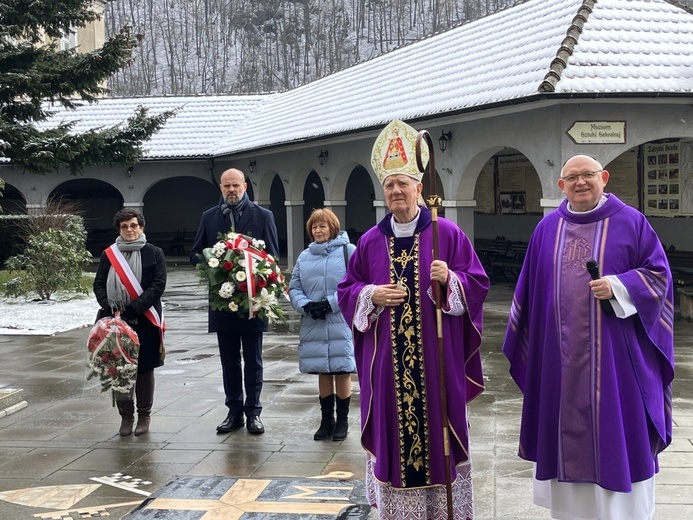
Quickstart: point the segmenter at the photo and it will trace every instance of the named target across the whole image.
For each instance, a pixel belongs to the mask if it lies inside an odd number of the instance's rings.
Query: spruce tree
[[[106,164],[132,164],[142,156],[142,143],[160,129],[172,112],[150,116],[142,106],[128,119],[117,126],[92,130],[82,133],[72,133],[73,124],[52,125],[40,124],[49,118],[52,107],[61,106],[71,110],[84,103],[93,103],[108,92],[103,84],[111,75],[126,65],[139,38],[127,27],[108,39],[102,47],[90,53],[80,54],[73,49],[60,51],[58,44],[62,36],[97,19],[98,15],[91,9],[91,0],[0,0],[0,160],[26,172],[41,174],[65,169],[73,174],[80,174],[86,166]]]

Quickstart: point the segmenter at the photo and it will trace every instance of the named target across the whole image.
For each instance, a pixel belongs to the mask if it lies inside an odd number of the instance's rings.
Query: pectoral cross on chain
[[[411,253],[413,253],[414,245],[408,253],[405,249],[401,251],[400,255],[392,258],[393,266],[394,271],[396,276],[398,272],[394,268],[395,263],[402,265],[401,270],[398,276],[397,284],[397,289],[407,293],[407,287],[403,280],[403,277],[406,267],[410,261],[415,260],[415,256]]]

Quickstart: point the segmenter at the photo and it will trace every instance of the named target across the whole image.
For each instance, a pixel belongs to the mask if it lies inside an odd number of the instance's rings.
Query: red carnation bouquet
[[[98,321],[91,330],[87,342],[89,357],[87,365],[91,371],[86,380],[98,377],[100,381],[102,393],[112,389],[114,401],[124,399],[132,399],[137,373],[139,346],[139,340],[137,334],[126,322],[117,315],[113,317],[105,317]]]
[[[265,242],[234,232],[219,235],[219,240],[213,247],[204,249],[197,267],[201,278],[208,282],[210,306],[212,309],[235,313],[246,319],[257,317],[261,319],[267,318],[271,321],[286,319],[283,310],[280,306],[279,298],[283,297],[287,298],[285,279],[281,272],[275,259],[265,251]]]

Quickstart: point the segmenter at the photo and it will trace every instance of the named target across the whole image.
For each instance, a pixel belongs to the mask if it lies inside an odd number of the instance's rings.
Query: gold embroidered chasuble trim
[[[428,428],[426,398],[426,388],[422,345],[419,250],[419,233],[413,236],[414,242],[410,250],[402,249],[399,254],[395,254],[395,237],[390,237],[389,247],[390,265],[390,283],[398,283],[408,295],[405,301],[401,306],[392,309],[390,313],[390,331],[394,369],[399,438],[400,464],[400,472],[402,487],[408,487],[407,480],[411,477],[418,481],[410,486],[430,485],[430,475],[428,441],[429,437]]]

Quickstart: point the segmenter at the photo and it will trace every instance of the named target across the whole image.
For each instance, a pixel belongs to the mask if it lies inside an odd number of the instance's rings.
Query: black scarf
[[[248,200],[247,192],[244,193],[239,202],[235,205],[230,205],[225,202],[223,202],[220,206],[223,215],[230,219],[230,228],[235,231],[245,207]]]

